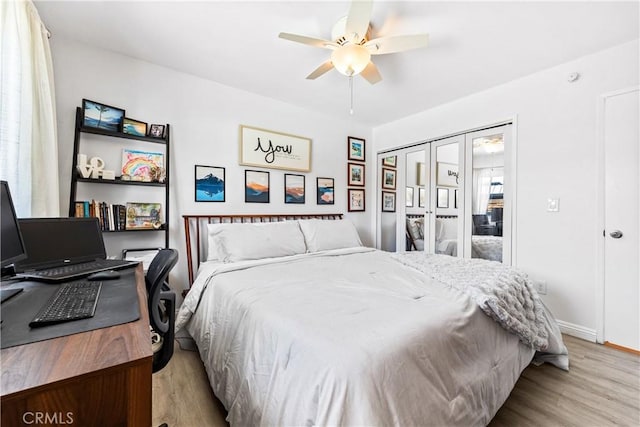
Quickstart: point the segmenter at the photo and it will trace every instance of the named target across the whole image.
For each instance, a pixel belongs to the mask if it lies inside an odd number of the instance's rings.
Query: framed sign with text
[[[272,131],[248,126],[240,125],[240,165],[295,171],[307,172],[311,171],[311,139],[299,136]]]

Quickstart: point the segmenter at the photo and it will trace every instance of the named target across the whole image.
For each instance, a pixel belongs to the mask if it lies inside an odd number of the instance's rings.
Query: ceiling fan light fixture
[[[360,45],[351,44],[349,43],[334,50],[331,55],[331,60],[335,68],[342,74],[346,76],[353,76],[362,72],[370,61],[371,55],[368,49]]]

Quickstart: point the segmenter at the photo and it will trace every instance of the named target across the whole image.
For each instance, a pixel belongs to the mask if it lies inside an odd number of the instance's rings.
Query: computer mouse
[[[106,271],[102,271],[94,273],[93,273],[87,277],[87,280],[93,281],[102,280],[111,280],[120,278],[120,273],[116,271],[110,270]]]

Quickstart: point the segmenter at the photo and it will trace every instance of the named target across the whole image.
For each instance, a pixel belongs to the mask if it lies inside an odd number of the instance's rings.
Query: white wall
[[[548,281],[548,294],[542,298],[559,320],[578,326],[577,330],[595,338],[596,318],[595,314],[596,242],[601,236],[594,207],[597,159],[596,154],[596,108],[598,96],[606,92],[637,85],[639,81],[639,44],[636,40],[505,84],[374,129],[373,136],[376,151],[435,138],[516,118],[517,180],[515,264],[536,279]],[[560,212],[551,213],[546,212],[546,201],[551,197],[560,199]],[[580,72],[580,79],[573,83],[566,81],[571,72]]]
[[[170,246],[181,251],[181,259],[172,277],[172,287],[185,287],[187,281],[182,219],[182,214],[235,213],[321,213],[344,212],[357,226],[365,245],[374,245],[371,230],[373,199],[370,194],[375,174],[368,174],[367,212],[347,214],[346,198],[347,158],[347,136],[356,136],[367,140],[366,158],[372,159],[371,129],[352,121],[347,114],[343,121],[308,111],[297,107],[111,52],[54,36],[51,41],[56,87],[58,124],[61,203],[61,215],[67,215],[74,132],[75,110],[84,98],[125,109],[128,117],[151,123],[169,123],[171,127],[171,164],[170,189],[171,193]],[[244,168],[238,165],[239,124],[244,124],[312,138],[312,171],[306,174],[306,205],[285,205],[283,190],[284,171],[270,170],[271,192],[269,204],[245,204],[244,199]],[[226,167],[226,203],[195,203],[194,198],[194,164]],[[315,194],[317,176],[335,178],[335,206],[317,206]],[[109,254],[115,256],[121,244],[131,247],[147,246],[145,232],[127,236],[105,236]],[[97,193],[108,194],[113,190],[121,192],[120,202],[132,201],[136,190],[125,186],[94,186]],[[112,141],[117,152],[125,140]]]

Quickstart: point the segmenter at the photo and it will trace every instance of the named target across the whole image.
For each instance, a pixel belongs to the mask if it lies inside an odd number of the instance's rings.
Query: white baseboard
[[[559,326],[562,333],[592,342],[596,343],[596,333],[595,329],[592,329],[560,320],[556,320]]]

